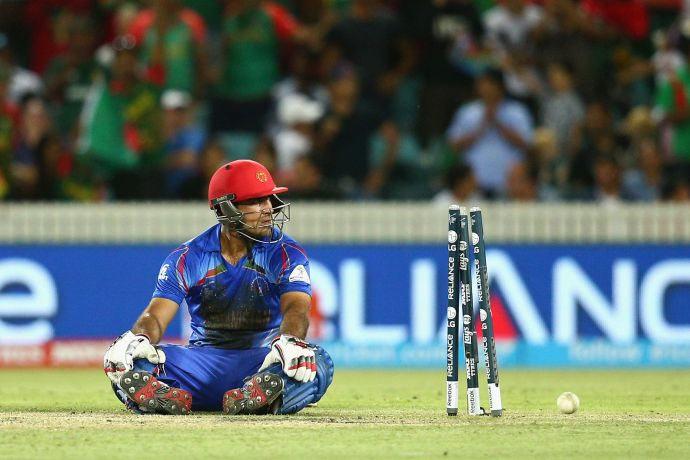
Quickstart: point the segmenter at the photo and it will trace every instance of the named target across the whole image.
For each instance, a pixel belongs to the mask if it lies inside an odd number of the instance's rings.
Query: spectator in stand
[[[593,166],[597,157],[605,156],[610,157],[617,157],[618,141],[614,133],[614,124],[612,115],[606,102],[602,100],[591,101],[587,106],[585,117],[580,124],[575,127],[569,152],[568,185],[564,195],[571,199],[586,199],[591,196],[591,188],[594,183],[594,175]]]
[[[280,126],[273,139],[273,143],[275,147],[277,164],[277,177],[289,187],[302,179],[295,175],[295,163],[299,158],[312,152],[315,143],[316,129],[316,123],[324,115],[324,106],[318,102],[311,100],[302,94],[292,94],[282,99],[278,108],[278,119]]]
[[[523,0],[507,0],[495,6],[484,14],[484,22],[487,38],[494,49],[502,55],[509,54],[512,50],[530,48],[530,35],[543,19],[543,13],[541,7]]]
[[[622,174],[622,169],[619,160],[613,155],[604,154],[597,157],[594,164],[594,187],[590,198],[603,205],[614,205],[621,202],[631,200],[632,198],[623,187]]]
[[[205,136],[202,130],[193,124],[193,111],[194,105],[191,95],[185,91],[175,90],[166,90],[161,97],[161,105],[163,109],[163,125],[165,144],[165,170],[166,190],[168,198],[177,198],[180,194],[182,184],[197,173],[200,155],[205,143]]]
[[[210,126],[211,132],[228,131],[262,132],[273,107],[271,93],[274,86],[281,78],[280,67],[280,58],[281,46],[291,43],[298,36],[299,26],[287,10],[274,3],[255,0],[227,0],[225,14],[221,36],[221,54],[218,66],[213,71],[215,84],[211,101]]]
[[[406,33],[418,43],[420,49],[418,71],[421,77],[420,111],[418,123],[418,130],[422,143],[426,145],[442,137],[457,107],[471,98],[473,78],[483,70],[491,57],[482,40],[484,32],[480,14],[473,0],[442,0],[430,1],[404,0],[400,3],[400,15]]]
[[[534,45],[538,52],[534,55],[540,68],[545,68],[548,63],[557,61],[566,62],[573,67],[578,92],[586,98],[594,98],[606,90],[609,80],[600,77],[607,74],[607,70],[601,66],[602,43],[616,36],[614,31],[599,18],[591,16],[581,6],[580,2],[572,0],[545,0],[542,20],[532,31],[531,35]],[[608,60],[604,60],[605,66],[609,65]]]
[[[433,191],[430,187],[422,165],[422,151],[415,137],[401,129],[393,122],[389,120],[382,123],[378,130],[370,139],[369,170],[364,183],[364,188],[367,197],[376,198],[407,200],[423,199],[432,195]]]
[[[79,147],[82,158],[94,168],[95,172],[111,184],[114,197],[118,199],[149,199],[159,197],[164,189],[161,171],[161,164],[163,157],[163,141],[161,133],[161,114],[158,88],[146,82],[139,73],[137,65],[138,53],[133,35],[117,37],[114,41],[115,58],[109,77],[97,81],[91,88],[82,114]]]
[[[296,96],[305,97],[324,108],[329,105],[329,96],[327,88],[323,82],[321,53],[311,50],[308,46],[300,45],[291,52],[290,74],[276,84],[273,90],[273,102],[276,110],[267,126],[266,131],[271,137],[275,137],[281,128],[281,124],[278,113],[284,100]]]
[[[210,139],[203,148],[199,160],[199,167],[196,173],[192,176],[187,178],[180,187],[178,198],[184,200],[207,200],[208,196],[208,185],[211,177],[221,165],[227,162],[227,155],[220,142],[214,139]]]
[[[383,123],[376,134],[372,135],[371,147],[369,161],[369,169],[363,185],[364,197],[371,198],[383,197],[391,192],[386,190],[392,181],[396,179],[402,180],[407,183],[407,189],[413,189],[412,182],[405,180],[406,175],[400,158],[402,138],[400,131],[393,121],[388,120]],[[412,156],[417,156],[415,151]]]
[[[664,165],[661,153],[653,138],[646,138],[639,142],[637,146],[636,165],[624,173],[623,180],[624,188],[633,200],[640,201],[656,201],[661,198],[662,190],[664,183]]]
[[[541,104],[541,118],[543,126],[552,130],[556,137],[559,151],[566,153],[573,134],[574,127],[583,121],[585,113],[585,108],[581,99],[574,89],[572,67],[566,63],[553,62],[547,66],[547,76],[549,85],[548,90],[542,93]]]
[[[532,141],[532,120],[524,104],[507,99],[502,74],[499,70],[489,69],[475,81],[478,99],[459,108],[447,132],[447,139],[460,156],[463,162],[467,162],[472,168],[480,188],[487,198],[496,198],[505,193],[507,173],[514,164],[522,160]]]
[[[0,38],[0,198],[87,200],[113,198],[203,197],[204,161],[214,166],[229,156],[213,142],[200,154],[204,136],[190,123],[192,102],[208,103],[208,127],[236,155],[253,155],[287,182],[302,198],[399,199],[432,197],[432,183],[421,160],[420,140],[440,162],[447,158],[471,168],[473,187],[490,197],[524,200],[586,199],[647,201],[688,198],[690,170],[690,73],[685,59],[690,51],[690,31],[683,16],[667,31],[650,35],[651,25],[664,22],[653,16],[658,0],[206,0],[25,0],[26,24],[16,25],[7,17]],[[280,107],[297,97],[307,106],[320,105],[323,116],[279,122]],[[117,35],[115,47],[109,42],[93,54],[101,38]],[[16,64],[28,62],[45,80]],[[533,134],[531,119],[538,117],[542,127]],[[8,38],[14,51],[27,47],[27,55],[11,54]],[[469,102],[474,81],[479,100]],[[651,106],[653,82],[657,84],[653,112]],[[690,11],[690,1],[682,0],[684,12]],[[212,68],[206,53],[215,51]],[[75,147],[81,154],[74,157],[67,152]],[[503,75],[488,66],[499,64]]]
[[[114,36],[123,36],[129,34],[132,27],[139,14],[139,9],[136,4],[127,2],[119,5],[115,8],[112,20]],[[101,68],[106,69],[111,67],[114,60],[115,54],[110,42],[102,43],[95,53],[95,58]]]
[[[631,47],[626,45],[622,45],[615,48],[612,55],[614,70],[613,86],[610,91],[612,102],[612,108],[615,113],[622,115],[628,112],[634,107],[644,105],[649,105],[652,101],[654,67],[649,59],[643,58],[635,55]]]
[[[501,60],[500,67],[504,73],[507,93],[515,100],[523,103],[529,111],[532,119],[538,119],[540,107],[539,106],[540,90],[543,86],[543,81],[542,76],[535,65],[535,61],[530,50],[526,49],[515,49]]]
[[[652,3],[645,0],[580,0],[581,7],[590,17],[599,19],[604,22],[607,26],[614,29],[625,38],[635,40],[639,40],[647,37],[649,33],[649,28],[650,20],[647,8],[647,3]]]
[[[327,181],[313,155],[303,155],[296,160],[294,167],[295,177],[300,178],[290,186],[290,198],[302,200],[336,200],[341,198],[340,191]]]
[[[685,58],[682,53],[671,45],[667,32],[658,29],[653,35],[653,42],[656,50],[650,60],[655,73],[655,82],[659,86],[666,82],[684,66],[685,62]],[[690,6],[690,1],[686,3]]]
[[[336,11],[332,8],[327,0],[295,0],[292,2],[294,6],[293,10],[298,21],[303,25],[305,38],[303,43],[312,51],[321,51],[324,45],[326,36],[337,20],[338,16]]]
[[[195,11],[183,7],[181,0],[152,0],[152,7],[141,11],[131,24],[130,32],[135,38],[140,50],[140,58],[146,68],[147,76],[150,81],[167,89],[177,89],[193,94],[201,94],[204,84],[207,65],[205,45],[206,37],[206,27],[202,18]]]
[[[504,71],[507,92],[527,105],[531,112],[536,115],[537,96],[536,91],[538,75],[533,63],[534,44],[531,35],[542,20],[543,14],[541,7],[523,0],[506,0],[484,13],[484,23],[487,41]]]
[[[539,179],[538,182],[539,190],[538,194],[541,200],[548,201],[555,201],[561,199],[561,195],[566,187],[568,179],[568,168],[570,161],[570,157],[559,148],[555,133],[551,129],[540,127],[535,130],[534,135],[533,148],[530,156],[532,157],[538,168]]]
[[[690,183],[686,177],[682,178],[676,177],[669,180],[669,181],[664,188],[663,195],[664,200],[681,203],[686,203],[690,202]]]
[[[477,188],[477,183],[471,168],[467,165],[463,164],[458,164],[449,169],[445,176],[445,188],[438,192],[433,198],[433,202],[447,206],[451,204],[464,203],[472,204],[481,201],[482,197]]]
[[[19,130],[11,165],[12,190],[11,194],[13,199],[22,200],[53,200],[61,197],[61,181],[70,172],[71,164],[71,156],[64,151],[57,135],[44,100],[39,97],[27,95],[22,102]]]
[[[10,189],[10,165],[16,136],[18,117],[18,111],[16,107],[8,101],[7,95],[11,76],[11,70],[2,63],[0,63],[0,199],[4,199],[9,195]]]
[[[384,116],[389,114],[391,100],[396,94],[402,82],[411,72],[416,62],[416,54],[411,42],[404,35],[400,24],[395,16],[382,12],[381,0],[352,0],[350,14],[336,23],[327,38],[328,46],[326,61],[332,65],[344,59],[353,64],[360,78],[362,97]]]
[[[44,75],[46,86],[46,95],[52,106],[59,132],[71,143],[76,139],[78,119],[90,88],[98,70],[98,66],[94,56],[94,51],[97,39],[93,22],[88,17],[82,16],[73,19],[70,24],[69,33],[70,40],[66,51],[51,60]]]
[[[626,144],[626,149],[625,164],[629,166],[637,162],[638,155],[641,144],[651,139],[661,139],[660,135],[650,109],[646,106],[639,106],[631,110],[619,124],[619,132]],[[661,148],[658,153],[662,153]]]
[[[538,165],[534,162],[530,160],[523,160],[513,165],[508,173],[506,195],[507,200],[522,202],[533,202],[539,200],[539,185],[538,187],[539,172]]]
[[[690,69],[686,63],[674,74],[669,76],[668,80],[660,82],[657,87],[655,115],[660,124],[672,127],[672,137],[670,149],[671,157],[676,166],[685,170],[690,176]],[[690,55],[690,37],[684,37],[683,43],[685,47],[685,56]]]
[[[322,82],[321,54],[311,50],[305,46],[299,46],[292,52],[290,66],[291,64],[290,74],[275,86],[273,92],[276,107],[280,107],[281,101],[283,98],[297,94],[303,95],[325,106],[329,101],[328,90]]]
[[[215,40],[219,34],[223,18],[224,0],[218,0],[208,1],[204,0],[181,0],[184,6],[196,12],[203,20],[207,28],[211,40]]]
[[[6,97],[10,103],[17,105],[26,94],[41,94],[43,91],[43,83],[40,77],[35,73],[23,68],[16,64],[10,46],[9,40],[6,34],[0,32],[0,66],[3,66],[9,74],[9,80]]]
[[[73,22],[94,13],[97,8],[95,0],[26,0],[25,23],[31,28],[29,57],[30,69],[40,74],[44,73],[51,60],[66,51],[70,44],[70,32]]]
[[[254,148],[254,153],[253,155],[255,160],[265,166],[274,177],[277,172],[277,155],[275,145],[270,137],[264,134],[258,141]]]
[[[369,172],[369,144],[371,136],[378,128],[383,121],[379,113],[370,106],[361,102],[359,80],[354,70],[346,65],[336,68],[329,86],[330,106],[320,125],[316,149],[322,157],[317,160],[323,166],[323,170],[328,180],[336,184],[346,197],[355,198],[362,196],[362,185]]]

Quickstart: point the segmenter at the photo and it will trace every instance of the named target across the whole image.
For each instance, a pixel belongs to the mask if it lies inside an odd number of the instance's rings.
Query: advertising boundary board
[[[504,367],[690,366],[690,247],[682,245],[531,245],[490,245],[487,254],[500,365]],[[43,365],[65,365],[96,364],[97,350],[129,327],[149,300],[160,265],[172,246],[154,245],[0,245],[0,366],[21,365],[22,361]],[[328,346],[341,367],[443,367],[446,305],[444,293],[447,250],[444,245],[357,245],[307,245],[315,294],[311,322],[311,338]],[[178,315],[165,340],[183,338],[188,330],[184,315]],[[71,357],[78,347],[68,348],[72,340],[95,341],[82,361]]]

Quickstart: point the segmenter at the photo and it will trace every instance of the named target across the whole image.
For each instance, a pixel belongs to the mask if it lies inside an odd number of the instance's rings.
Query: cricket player
[[[210,179],[208,198],[219,223],[174,250],[162,264],[152,299],[130,331],[125,332],[109,347],[104,358],[104,369],[118,398],[130,409],[138,413],[187,414],[191,411],[222,411],[227,414],[293,414],[321,398],[332,381],[334,369],[332,360],[321,347],[306,342],[311,294],[308,258],[301,246],[282,231],[289,218],[289,204],[277,197],[288,190],[284,187],[277,187],[267,169],[259,163],[249,160],[236,160],[220,167]],[[158,344],[166,329],[182,304],[186,304],[190,314],[192,333],[187,346]]]

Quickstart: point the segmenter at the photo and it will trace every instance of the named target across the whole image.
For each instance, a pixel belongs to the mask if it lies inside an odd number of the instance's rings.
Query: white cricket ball
[[[579,407],[580,403],[579,399],[577,395],[571,392],[563,392],[557,399],[557,406],[561,413],[567,414],[571,414],[577,411]]]

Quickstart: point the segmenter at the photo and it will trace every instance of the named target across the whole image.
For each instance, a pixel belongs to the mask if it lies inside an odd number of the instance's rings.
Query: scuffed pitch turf
[[[505,415],[500,419],[445,416],[443,373],[431,371],[336,371],[335,383],[319,405],[294,416],[270,417],[227,417],[220,414],[197,414],[186,417],[162,416],[138,416],[127,413],[116,400],[102,371],[96,370],[44,370],[0,371],[0,458],[144,458],[296,458],[303,459],[358,458],[459,458],[478,457],[551,459],[556,458],[690,458],[690,370],[633,371],[503,371],[501,378]],[[554,400],[563,391],[574,391],[581,399],[581,409],[574,415],[558,414]],[[481,395],[487,403],[484,384]]]

